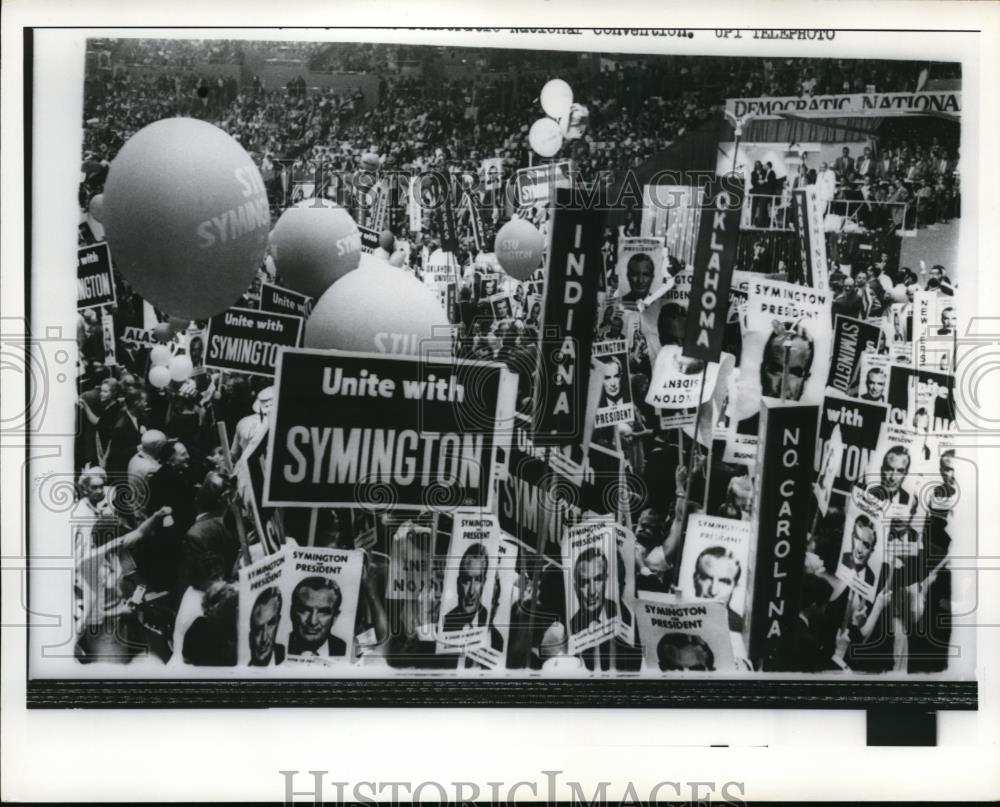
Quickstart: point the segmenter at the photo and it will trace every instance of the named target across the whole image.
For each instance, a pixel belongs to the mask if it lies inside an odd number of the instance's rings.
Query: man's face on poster
[[[483,591],[487,574],[488,563],[485,556],[468,556],[463,558],[460,566],[457,583],[458,593],[458,607],[464,613],[468,614],[476,611],[479,606]]]
[[[957,323],[957,318],[955,314],[955,310],[952,308],[946,308],[942,313],[942,327],[952,332],[955,328]]]
[[[709,662],[708,654],[705,649],[695,644],[687,644],[679,646],[672,644],[662,643],[658,649],[659,666],[662,671],[692,671],[705,672],[715,669]]]
[[[767,345],[763,359],[765,369],[763,391],[764,396],[782,398],[782,384],[784,372],[787,366],[787,378],[784,385],[784,400],[800,401],[804,386],[809,377],[809,371],[812,361],[812,345],[802,336],[794,335],[786,338],[778,337],[770,339]]]
[[[908,472],[909,464],[909,456],[901,453],[890,453],[885,456],[882,468],[881,477],[881,483],[886,492],[891,496],[900,490],[902,483]]]
[[[606,396],[609,398],[615,399],[619,397],[621,393],[622,373],[621,365],[616,361],[607,363],[603,385]]]
[[[726,556],[720,557],[706,554],[699,557],[694,574],[695,593],[697,598],[708,599],[723,602],[728,604],[738,579],[739,573],[739,565],[735,558]]]
[[[884,393],[886,384],[886,373],[879,371],[871,371],[867,377],[867,381],[868,395],[881,399]]]
[[[856,569],[860,569],[867,565],[870,558],[874,550],[876,539],[874,530],[862,524],[855,523],[852,533],[851,555],[852,563]]]
[[[954,458],[950,456],[941,456],[939,465],[941,477],[945,483],[952,487],[955,487],[956,481],[956,475],[954,465]]]
[[[654,279],[655,269],[652,260],[644,254],[632,256],[627,265],[626,273],[631,291],[640,295],[647,295]]]
[[[603,601],[608,572],[607,562],[602,554],[588,559],[577,562],[574,580],[577,596],[582,610],[589,612],[596,612],[600,610]]]
[[[297,593],[292,604],[291,615],[293,631],[307,646],[319,647],[329,638],[332,626],[337,614],[337,597],[334,590],[302,588]]]
[[[497,302],[496,313],[497,319],[505,319],[510,317],[510,308],[509,304],[505,299]]]
[[[249,640],[251,653],[253,660],[259,662],[268,660],[272,655],[280,619],[280,602],[276,597],[254,606],[250,619],[250,631]]]

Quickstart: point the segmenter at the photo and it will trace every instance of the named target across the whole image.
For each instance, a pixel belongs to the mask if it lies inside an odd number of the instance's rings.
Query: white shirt
[[[818,198],[825,201],[829,201],[834,198],[836,191],[836,178],[833,171],[828,170],[818,172],[816,182]]]

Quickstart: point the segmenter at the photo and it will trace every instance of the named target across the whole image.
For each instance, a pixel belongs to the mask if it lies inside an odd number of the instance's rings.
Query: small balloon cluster
[[[174,338],[176,334],[185,330],[190,323],[172,317],[168,323],[161,323],[153,329],[153,337],[157,344],[153,346],[150,352],[150,366],[148,377],[150,385],[157,389],[164,389],[172,382],[183,383],[192,376],[194,369],[192,361],[186,353],[174,354],[168,345]]]
[[[549,81],[543,86],[540,95],[540,103],[546,116],[536,120],[529,130],[529,144],[534,152],[540,156],[546,158],[555,156],[563,146],[564,140],[578,139],[585,131],[589,115],[587,108],[574,102],[572,89],[566,81],[557,78]]]

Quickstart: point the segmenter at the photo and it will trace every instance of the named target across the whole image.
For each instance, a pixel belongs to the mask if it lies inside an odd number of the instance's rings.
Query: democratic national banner
[[[879,344],[881,330],[878,325],[837,314],[834,324],[833,351],[826,385],[845,394],[854,396],[858,394],[861,358],[865,353],[875,351]]]
[[[829,291],[829,268],[826,249],[826,235],[824,225],[825,212],[824,204],[820,202],[816,186],[811,185],[792,190],[794,213],[793,219],[799,240],[803,279],[805,283],[820,291]]]
[[[287,661],[327,665],[347,663],[353,659],[356,620],[365,553],[360,550],[346,550],[323,547],[288,547],[288,560],[280,583],[287,610],[287,632],[279,627],[279,637],[286,642]]]
[[[683,346],[684,356],[705,361],[718,361],[723,348],[729,305],[729,293],[739,237],[742,202],[741,194],[733,193],[728,183],[715,182],[709,185],[705,195],[706,205],[701,217]]]
[[[960,114],[962,92],[953,90],[933,92],[865,93],[755,98],[731,98],[726,100],[726,111],[736,119],[750,115],[756,120],[779,120],[789,113],[796,116],[829,118],[833,117],[890,116],[908,115],[914,112],[933,113],[956,117]]]
[[[685,533],[678,581],[681,595],[686,601],[713,600],[726,604],[728,630],[736,632],[743,631],[752,524],[747,521],[695,513],[690,515]]]
[[[298,347],[302,335],[303,321],[302,317],[247,309],[232,308],[211,318],[207,331],[207,348],[205,358],[205,366],[212,369],[233,371],[255,375],[273,377],[281,350]]]
[[[301,349],[281,352],[276,379],[277,392],[269,448],[271,462],[264,500],[268,506],[420,509],[432,506],[491,508],[497,448],[506,448],[518,379],[498,363],[435,357],[422,358],[323,350]]]
[[[750,605],[750,619],[744,634],[750,658],[755,668],[770,671],[794,670],[794,642],[799,616],[799,608],[807,537],[809,532],[809,509],[818,415],[818,406],[794,405],[765,399],[760,418],[759,431],[760,447],[758,493],[754,500],[753,518],[757,531],[755,556],[751,565],[748,594]]]
[[[839,467],[835,470],[833,480],[833,491],[849,495],[856,484],[862,484],[872,454],[878,445],[887,410],[886,405],[875,402],[864,402],[857,399],[835,395],[826,395],[821,409],[815,458],[816,462],[815,470],[819,474],[827,442],[832,439],[835,429],[839,429],[840,438],[843,443],[843,451]]]
[[[116,295],[112,272],[110,252],[107,243],[98,243],[78,249],[78,292],[77,309],[84,309],[116,304]]]
[[[643,597],[636,601],[639,635],[644,651],[644,669],[651,672],[733,672],[737,669],[732,647],[725,604],[710,600],[686,600],[679,602],[645,592]]]
[[[617,564],[617,546],[613,524],[607,521],[588,521],[570,528],[567,533],[563,549],[563,563],[567,601],[568,627],[568,654],[573,655],[601,644],[615,635],[618,623],[619,602]]]
[[[563,445],[580,444],[585,432],[585,418],[593,339],[593,324],[597,311],[597,287],[603,260],[601,250],[604,215],[602,211],[575,204],[571,191],[559,189],[553,217],[550,248],[547,261],[545,288],[540,331],[544,343],[538,354],[537,381],[535,385],[534,436],[536,444]]]
[[[281,665],[288,653],[284,635],[279,637],[279,631],[286,604],[281,585],[282,578],[288,561],[288,551],[282,550],[239,569],[239,590],[238,665],[243,666],[267,667]]]
[[[310,316],[313,304],[313,298],[289,289],[262,282],[260,292],[261,296],[260,303],[260,311],[291,315],[306,319]]]
[[[453,529],[445,567],[437,637],[437,653],[466,653],[473,648],[488,644],[490,640],[490,617],[498,568],[498,549],[499,533],[494,515],[490,513],[456,512],[453,516]]]

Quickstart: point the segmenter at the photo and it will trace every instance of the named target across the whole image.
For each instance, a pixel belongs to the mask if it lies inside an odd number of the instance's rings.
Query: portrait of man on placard
[[[446,633],[460,631],[467,626],[482,627],[488,624],[488,611],[481,601],[489,570],[489,560],[486,546],[476,543],[467,548],[460,561],[457,579],[457,605],[444,615],[443,629]]]
[[[291,599],[290,614],[292,629],[288,641],[288,654],[311,657],[339,657],[347,655],[347,647],[344,641],[331,633],[341,609],[343,597],[339,586],[335,581],[319,576],[312,576],[301,580],[294,588]]]

